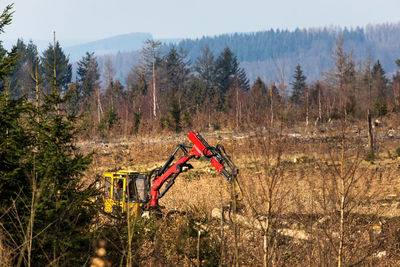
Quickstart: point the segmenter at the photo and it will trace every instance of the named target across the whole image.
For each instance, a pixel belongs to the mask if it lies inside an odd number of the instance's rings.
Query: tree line
[[[338,36],[331,58],[334,67],[323,73],[319,80],[309,83],[300,61],[296,66],[290,79],[286,80],[285,71],[276,65],[278,73],[281,73],[279,82],[267,84],[260,76],[251,85],[237,57],[228,46],[216,57],[207,45],[193,63],[188,59],[187,52],[174,46],[164,53],[162,43],[147,39],[141,52],[140,62],[132,68],[124,83],[115,78],[117,71],[110,60],[105,60],[102,74],[95,54],[87,52],[77,64],[76,80],[72,80],[72,66],[59,43],[55,41],[38,57],[34,43],[25,44],[20,39],[14,49],[19,56],[14,69],[2,82],[9,95],[15,99],[23,97],[33,100],[36,81],[42,95],[49,94],[52,84],[57,84],[61,93],[67,99],[64,106],[67,111],[79,116],[86,137],[98,136],[102,137],[164,131],[198,130],[227,128],[232,129],[242,129],[278,120],[290,123],[302,121],[306,124],[327,121],[343,117],[363,118],[369,109],[373,116],[383,116],[390,112],[397,112],[399,108],[399,72],[389,79],[380,61],[373,61],[370,57],[358,62],[354,59],[354,51],[345,48],[346,36]],[[38,74],[37,80],[34,79],[35,70]],[[104,83],[99,82],[102,75]]]

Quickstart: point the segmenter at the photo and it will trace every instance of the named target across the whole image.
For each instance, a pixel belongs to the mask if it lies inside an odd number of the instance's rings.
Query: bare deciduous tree
[[[159,50],[160,46],[161,46],[161,42],[148,39],[145,41],[145,45],[141,52],[143,62],[146,66],[151,68],[152,77],[153,97],[153,114],[154,118],[157,118],[157,106],[156,85],[156,62],[160,56],[161,54]]]

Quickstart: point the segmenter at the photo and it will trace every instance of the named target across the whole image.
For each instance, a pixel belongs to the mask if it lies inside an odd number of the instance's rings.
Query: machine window
[[[105,176],[105,180],[104,195],[105,198],[110,198],[111,194],[111,177]]]
[[[134,185],[131,178],[133,177],[131,176],[129,176],[128,190],[129,196],[129,201],[131,202],[135,202],[136,200],[135,194],[135,190]]]
[[[114,179],[114,200],[117,201],[121,202],[123,199],[123,179]]]
[[[137,190],[138,194],[139,200],[143,202],[144,201],[145,201],[146,196],[147,192],[146,191],[145,180],[145,176],[143,175],[137,175],[136,179],[135,180]]]

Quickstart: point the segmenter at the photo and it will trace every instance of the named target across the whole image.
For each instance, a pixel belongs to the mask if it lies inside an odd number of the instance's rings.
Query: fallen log
[[[242,226],[261,231],[265,231],[266,227],[266,221],[255,218],[246,217],[236,213],[235,218],[236,222]],[[310,238],[309,234],[303,230],[299,230],[287,228],[279,228],[275,231],[281,235],[295,239],[302,240],[309,240]],[[218,208],[214,208],[212,211],[212,217],[220,220],[233,219],[231,215],[230,217],[229,211],[222,211]]]

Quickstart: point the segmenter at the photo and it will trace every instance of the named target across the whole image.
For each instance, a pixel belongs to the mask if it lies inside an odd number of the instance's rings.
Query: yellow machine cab
[[[149,200],[149,185],[150,181],[145,173],[127,170],[122,170],[115,172],[104,172],[104,211],[108,213],[119,214],[125,213],[129,210],[132,215],[140,216],[141,210],[141,206]]]

